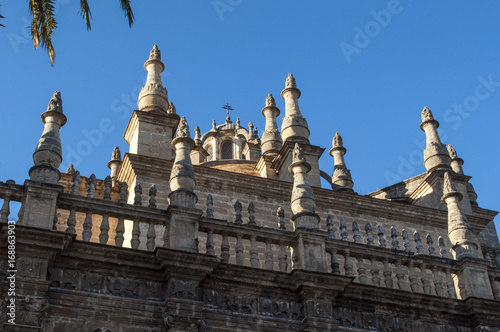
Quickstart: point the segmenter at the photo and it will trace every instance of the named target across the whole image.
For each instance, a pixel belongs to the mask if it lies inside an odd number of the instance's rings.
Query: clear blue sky
[[[279,96],[289,72],[293,73],[302,92],[300,107],[310,125],[312,143],[327,148],[320,162],[322,171],[332,173],[333,159],[327,154],[336,130],[342,135],[347,149],[346,162],[353,176],[356,192],[365,194],[409,177],[425,172],[422,161],[424,134],[419,128],[421,111],[424,106],[430,107],[439,123],[443,141],[452,144],[465,161],[464,168],[476,189],[480,207],[499,210],[500,118],[500,40],[498,36],[500,3],[493,1],[471,2],[439,1],[264,1],[236,0],[170,1],[132,0],[136,22],[130,30],[117,1],[90,1],[93,16],[92,31],[88,33],[78,13],[78,0],[58,1],[57,16],[59,26],[53,37],[57,57],[53,68],[43,50],[34,50],[27,33],[29,21],[26,1],[3,1],[0,11],[7,18],[1,21],[7,28],[0,28],[0,62],[2,67],[0,85],[1,130],[0,179],[23,182],[32,163],[32,154],[43,129],[40,117],[54,91],[60,89],[68,122],[61,130],[65,168],[70,157],[84,176],[94,173],[101,179],[108,174],[107,162],[115,145],[125,152],[129,149],[122,136],[146,76],[143,66],[154,43],[159,45],[165,65],[164,83],[179,114],[186,116],[192,129],[199,124],[203,133],[211,128],[211,121],[224,122],[225,112],[220,107],[227,102],[234,107],[233,119],[240,117],[243,125],[251,121],[262,131],[265,123],[261,111],[268,92],[273,93],[284,115],[284,102]],[[84,133],[95,133],[103,121],[111,123],[111,128],[92,141]]]

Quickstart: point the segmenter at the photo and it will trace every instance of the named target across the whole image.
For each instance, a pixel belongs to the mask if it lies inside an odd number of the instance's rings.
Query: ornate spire
[[[435,169],[451,169],[450,165],[451,161],[450,156],[445,146],[441,141],[437,129],[439,126],[439,122],[435,120],[431,111],[428,107],[425,106],[421,114],[422,120],[420,127],[426,134],[426,148],[424,151],[424,165],[428,172]]]
[[[274,99],[271,93],[269,93],[266,99],[266,106],[262,109],[262,113],[266,120],[265,128],[262,135],[261,142],[261,149],[263,155],[271,155],[276,156],[279,152],[282,146],[282,141],[279,130],[277,125],[276,118],[280,115],[280,111],[277,107]]]
[[[140,91],[138,101],[138,108],[142,111],[147,111],[166,112],[169,110],[168,93],[162,84],[161,74],[164,69],[164,65],[161,61],[161,53],[155,44],[152,50],[151,50],[149,58],[144,65],[145,70],[148,72],[146,84]]]
[[[74,174],[75,172],[74,165],[71,163],[67,169],[66,172],[68,174]]]
[[[332,176],[332,189],[336,191],[353,192],[353,183],[351,174],[349,168],[348,170],[345,163],[344,156],[347,151],[343,146],[343,141],[341,137],[337,131],[332,141],[332,148],[329,152],[334,159],[334,170]]]
[[[58,112],[62,114],[63,112],[61,95],[59,91],[55,91],[53,95],[53,96],[49,102],[46,112],[54,111]]]
[[[296,143],[294,147],[293,154],[293,163],[298,163],[302,162],[307,163],[304,153],[302,149],[298,143]]]
[[[118,171],[119,167],[121,164],[121,154],[120,149],[116,146],[115,146],[112,153],[111,159],[107,164],[107,165],[110,170],[110,176],[112,180],[112,184],[114,185]]]
[[[60,172],[58,169],[62,161],[62,152],[60,136],[60,128],[66,123],[67,119],[63,112],[61,95],[59,91],[55,91],[50,101],[46,111],[40,116],[44,125],[44,130],[33,155],[34,166],[29,170],[30,180],[56,184],[60,178]]]
[[[201,132],[199,126],[196,126],[195,129],[195,137],[194,139],[195,145],[200,145],[202,144],[201,139]]]
[[[155,44],[150,52],[149,60],[156,60],[161,61],[161,51],[159,50],[157,45]]]
[[[296,84],[295,79],[292,74],[289,74],[286,80],[286,88],[281,92],[281,96],[285,101],[285,116],[282,121],[281,137],[284,142],[288,140],[303,143],[309,143],[309,137],[310,133],[306,119],[301,114],[298,102],[301,94],[300,90],[296,88]]]
[[[187,121],[185,117],[181,117],[179,124],[177,129],[175,138],[191,138],[189,128]]]
[[[458,200],[461,201],[462,199],[462,195],[456,188],[452,180],[451,179],[449,172],[446,172],[444,175],[443,193],[443,197],[450,196],[455,196],[459,197]]]
[[[449,154],[451,158],[451,166],[454,172],[455,172],[459,174],[464,174],[464,172],[462,166],[464,163],[463,159],[459,158],[455,149],[450,144],[447,146]],[[471,206],[478,206],[477,201],[477,195],[471,183],[467,182],[466,184],[466,188],[468,193],[469,199]]]
[[[478,247],[476,243],[477,239],[473,233],[466,217],[460,210],[459,203],[462,198],[462,194],[458,192],[452,180],[449,172],[444,173],[443,193],[442,202],[447,206],[448,212],[448,235],[453,246],[452,251],[454,256],[457,260],[467,256],[472,257],[478,257],[477,252]]]
[[[112,153],[111,161],[121,161],[121,154],[120,150],[118,146],[115,146]]]
[[[175,158],[170,177],[170,188],[172,192],[169,195],[170,206],[180,206],[194,208],[197,201],[197,196],[194,192],[195,184],[196,186],[194,171],[191,160],[190,153],[194,145],[194,141],[190,136],[189,127],[186,118],[182,116],[175,137],[172,142],[172,147],[175,151]]]
[[[310,185],[307,180],[307,174],[311,169],[311,165],[307,162],[303,151],[298,142],[294,144],[292,164],[288,168],[290,172],[294,177],[291,201],[291,208],[293,213],[292,220],[295,228],[318,229],[319,218],[315,212],[315,198]]]
[[[266,107],[276,107],[275,99],[273,97],[271,93],[270,92],[266,98]]]
[[[169,101],[168,105],[169,105],[167,112],[169,114],[176,114],[176,108],[173,103],[172,101]]]
[[[343,140],[341,136],[340,136],[338,132],[336,132],[332,141],[332,147],[335,148],[343,148]]]
[[[296,88],[296,83],[295,79],[291,73],[289,73],[286,80],[286,88]]]

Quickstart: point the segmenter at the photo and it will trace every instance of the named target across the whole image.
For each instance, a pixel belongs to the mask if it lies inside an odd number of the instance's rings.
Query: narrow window
[[[231,141],[225,141],[221,143],[221,159],[233,159],[233,142]]]

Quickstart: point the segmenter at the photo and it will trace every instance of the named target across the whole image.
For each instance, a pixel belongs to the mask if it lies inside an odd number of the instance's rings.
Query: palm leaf
[[[55,0],[28,0],[29,4],[29,10],[33,17],[31,28],[31,36],[34,42],[34,49],[39,48],[40,42],[48,54],[52,65],[54,64],[55,54],[51,39],[53,32],[53,30],[57,28],[57,23],[54,16],[54,6]]]
[[[91,30],[91,25],[90,20],[92,17],[92,16],[89,5],[87,0],[80,0],[80,10],[79,12],[86,23],[87,28],[87,32]]]
[[[0,19],[4,19],[5,17],[4,16],[0,14]],[[0,23],[1,28],[2,27],[6,27],[4,25]]]
[[[125,15],[128,19],[129,26],[130,28],[133,24],[135,19],[133,14],[132,9],[130,5],[130,0],[120,0],[120,4],[123,11],[124,11]]]

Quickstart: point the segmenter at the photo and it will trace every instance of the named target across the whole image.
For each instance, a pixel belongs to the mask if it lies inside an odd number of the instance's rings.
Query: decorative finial
[[[172,101],[169,101],[168,105],[169,105],[167,112],[169,114],[176,114],[176,108],[173,103]]]
[[[46,112],[53,111],[60,112],[58,113],[63,113],[62,103],[61,94],[59,91],[55,91],[52,98],[50,99]]]
[[[66,171],[67,174],[71,174],[70,175],[75,173],[74,165],[71,163]]]
[[[152,208],[156,208],[156,198],[157,190],[155,184],[152,184],[149,189],[149,202],[148,207]]]
[[[169,181],[171,192],[169,195],[169,202],[171,206],[180,206],[190,208],[194,208],[197,201],[197,195],[193,192],[196,185],[194,171],[191,160],[190,153],[194,145],[194,141],[190,137],[189,127],[186,118],[182,117],[180,120],[176,135],[171,144],[172,147],[175,151],[175,159],[172,168]]]
[[[303,162],[307,162],[303,151],[299,144],[300,143],[295,143],[295,146],[293,152],[293,163]]]
[[[212,131],[216,131],[217,130],[216,127],[216,122],[214,118],[212,121]]]
[[[286,81],[286,88],[296,88],[296,83],[295,79],[291,73],[289,73],[287,78]]]
[[[461,196],[462,196],[457,190],[452,180],[449,172],[445,172],[444,176],[443,193],[443,198],[447,196],[456,195],[460,196],[459,200],[461,200]]]
[[[458,158],[456,150],[455,150],[451,144],[448,144],[447,147],[449,154],[452,159]]]
[[[118,146],[115,146],[112,153],[111,161],[121,161],[121,154],[120,150]]]
[[[424,107],[421,114],[422,122],[424,122],[434,120],[434,119],[433,115],[431,111],[428,107]]]
[[[273,97],[271,93],[269,93],[266,99],[266,107],[276,107],[275,99]]]
[[[196,126],[195,129],[195,136],[194,141],[196,145],[201,145],[202,141],[201,143],[201,132],[199,126]]]
[[[343,142],[342,138],[339,134],[337,131],[332,141],[332,147],[335,148],[339,147],[343,147]]]
[[[149,60],[161,60],[161,51],[159,50],[157,45],[155,44],[150,52]]]
[[[240,122],[240,118],[238,117],[236,121],[236,127],[239,128],[241,127]]]
[[[185,137],[190,138],[191,136],[190,137],[189,127],[187,121],[185,117],[181,117],[178,128],[177,129],[176,136],[175,136],[176,138],[181,137]]]
[[[39,182],[57,184],[60,178],[61,174],[58,169],[62,161],[62,152],[60,134],[60,128],[66,123],[67,119],[62,110],[62,102],[60,92],[56,91],[51,98],[46,111],[41,114],[41,119],[44,124],[44,130],[39,140],[33,156],[34,167],[29,170],[30,180]]]
[[[345,153],[346,155],[347,149],[343,145],[343,140],[337,131],[332,141],[332,148],[329,152],[332,157],[334,157],[334,171],[332,175],[332,189],[336,191],[350,192],[353,193],[353,182],[352,177],[350,171],[347,167],[344,158]]]
[[[249,130],[248,129],[249,134],[249,138],[247,139],[251,139],[255,138],[254,130],[254,126],[252,122],[249,122],[248,126]]]

